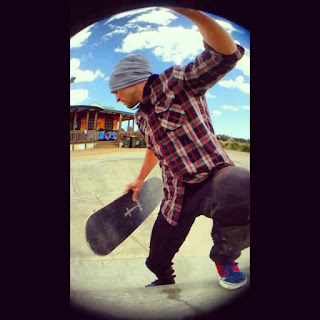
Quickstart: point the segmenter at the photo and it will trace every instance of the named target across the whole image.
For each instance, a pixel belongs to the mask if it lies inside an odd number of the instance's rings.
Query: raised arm
[[[237,51],[237,47],[234,41],[227,31],[221,26],[212,18],[200,11],[192,9],[181,8],[177,7],[170,7],[168,8],[178,13],[183,15],[192,21],[198,28],[205,42],[219,53],[227,55],[231,55]]]
[[[144,161],[142,167],[138,176],[137,179],[130,183],[125,187],[124,193],[128,192],[129,190],[133,190],[132,201],[135,202],[136,198],[138,194],[141,190],[143,185],[143,183],[146,178],[158,162],[158,160],[154,153],[151,149],[147,149]]]
[[[203,38],[205,50],[201,53],[192,61],[186,65],[175,65],[171,74],[179,84],[180,86],[185,88],[196,96],[200,96],[204,95],[206,91],[212,87],[229,72],[233,69],[244,54],[245,50],[242,46],[236,44],[232,38],[224,28],[219,25],[215,20],[206,14],[197,10],[172,7],[168,8],[190,19],[198,28]]]

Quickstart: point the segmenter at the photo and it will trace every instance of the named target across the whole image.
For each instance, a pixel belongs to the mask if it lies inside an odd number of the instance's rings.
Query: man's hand
[[[129,192],[131,190],[133,191],[132,200],[134,203],[136,200],[136,198],[138,194],[141,190],[143,186],[143,180],[137,179],[127,185],[126,186],[124,192],[125,193]]]
[[[204,41],[218,52],[222,54],[229,55],[233,54],[237,51],[237,47],[234,41],[230,35],[221,25],[208,15],[198,10],[191,9],[179,7],[165,7],[186,17],[192,21],[198,28],[202,36]]]
[[[128,193],[131,189],[133,191],[132,200],[134,203],[136,200],[136,198],[138,194],[141,190],[143,186],[143,183],[146,178],[158,162],[158,160],[153,150],[147,149],[144,161],[138,177],[137,178],[137,179],[130,183],[125,187],[124,193]]]

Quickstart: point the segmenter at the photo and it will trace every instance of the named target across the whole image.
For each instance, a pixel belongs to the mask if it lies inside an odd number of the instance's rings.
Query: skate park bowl
[[[211,315],[224,315],[234,308],[237,315],[244,311],[250,290],[250,248],[245,249],[237,261],[241,270],[246,273],[249,282],[243,287],[236,290],[226,290],[219,285],[219,278],[214,264],[209,257],[212,241],[211,236],[212,220],[202,216],[197,218],[186,240],[173,260],[177,284],[146,288],[145,285],[155,280],[155,275],[148,270],[145,263],[149,250],[149,244],[152,228],[159,211],[160,205],[154,211],[129,237],[107,256],[98,256],[91,251],[85,240],[85,224],[90,215],[122,195],[125,186],[136,178],[142,165],[145,153],[144,149],[118,149],[116,150],[70,150],[70,303],[72,314],[75,318],[106,319],[206,319]],[[140,8],[146,5],[140,1],[117,1],[117,6],[95,0],[87,1],[72,0],[70,11],[70,37],[90,25],[109,16],[125,11]],[[220,1],[214,1],[214,7],[195,8],[216,14],[231,20],[249,30],[246,18],[250,10],[236,3],[231,6]],[[226,150],[235,165],[250,169],[250,153]],[[157,166],[148,177],[161,177],[160,168]],[[161,1],[153,1],[151,6],[162,6]],[[184,1],[179,1],[179,6],[184,6]],[[185,7],[194,7],[194,3],[189,6],[187,2]]]
[[[101,256],[94,254],[86,243],[85,234],[85,223],[89,216],[94,212],[121,196],[126,185],[137,177],[144,159],[145,149],[120,149],[112,151],[94,150],[71,151],[70,164],[70,299],[73,312],[99,319],[177,319],[198,318],[213,311],[224,310],[247,294],[250,283],[250,248],[245,249],[237,261],[241,270],[248,276],[248,283],[242,288],[235,290],[226,290],[219,285],[217,272],[213,262],[209,259],[209,253],[212,246],[212,240],[210,234],[212,226],[212,220],[202,216],[197,218],[186,240],[173,260],[177,284],[148,288],[144,286],[155,280],[155,275],[148,270],[144,263],[148,255],[151,231],[160,206],[124,241],[113,251],[108,256]],[[250,154],[236,151],[228,151],[229,155],[236,165],[250,169]],[[148,177],[161,177],[160,167],[156,166]]]

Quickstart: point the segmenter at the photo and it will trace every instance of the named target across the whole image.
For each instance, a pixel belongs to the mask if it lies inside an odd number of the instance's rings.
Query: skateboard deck
[[[144,220],[153,212],[163,198],[163,184],[162,180],[156,177],[152,177],[144,182],[143,187],[139,194],[137,195],[136,202],[132,202],[132,190],[121,196],[106,206],[92,214],[87,221],[85,229],[86,233],[86,239],[89,246],[97,255],[107,255],[112,251],[130,235],[135,229],[139,227]]]

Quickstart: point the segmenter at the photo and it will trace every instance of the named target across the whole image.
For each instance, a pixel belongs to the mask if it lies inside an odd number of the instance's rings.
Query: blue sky
[[[166,8],[154,7],[127,11],[107,18],[89,26],[75,35],[70,40],[70,77],[76,77],[75,82],[70,85],[70,105],[90,105],[95,102],[104,107],[113,107],[118,110],[130,112],[122,103],[116,103],[115,95],[110,93],[109,86],[109,77],[114,67],[123,56],[132,53],[143,54],[149,61],[153,73],[160,73],[173,65],[180,64],[186,64],[193,60],[198,54],[204,50],[201,35],[193,23],[185,17]],[[216,134],[223,134],[239,138],[250,139],[250,34],[248,30],[222,17],[207,13],[223,26],[231,35],[236,42],[245,48],[246,52],[243,58],[237,63],[236,67],[206,93],[207,101]],[[124,123],[123,128],[127,128]]]

